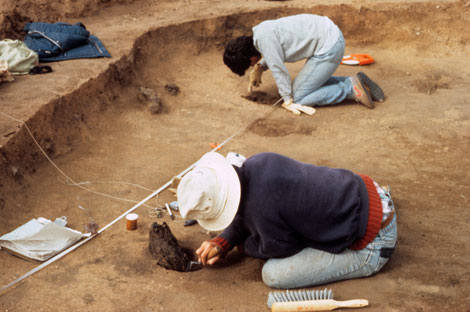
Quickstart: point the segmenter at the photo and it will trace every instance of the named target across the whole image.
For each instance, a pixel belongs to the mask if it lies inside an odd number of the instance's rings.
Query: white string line
[[[66,178],[66,181],[71,181],[73,185],[78,187],[81,189],[91,193],[112,199],[117,200],[134,203],[136,203],[139,201],[123,198],[118,197],[101,192],[97,191],[87,188],[76,182],[71,178],[56,165],[47,154],[40,145],[35,138],[28,126],[24,121],[17,119],[5,113],[0,111],[0,115],[1,114],[6,117],[16,121],[22,123],[34,142],[41,152],[57,171]],[[151,208],[156,208],[155,206]],[[145,206],[149,207],[148,205]]]
[[[276,105],[280,103],[282,99],[281,97],[280,99],[273,104],[271,105],[272,109],[272,110],[267,113],[262,117],[264,118],[257,118],[253,120],[248,124],[245,126],[241,128],[229,137],[216,147],[211,150],[214,151],[215,151],[219,149],[227,143],[234,137],[241,133],[241,132],[246,130],[250,127],[256,122],[261,119],[265,119],[270,115],[271,115],[274,110],[276,107]]]
[[[76,186],[78,187],[85,184],[89,185],[90,184],[125,184],[130,185],[141,188],[150,192],[154,191],[146,188],[136,184],[125,182],[93,182],[87,181],[75,183],[76,182],[70,182],[66,179],[65,181],[61,180],[59,176],[58,179],[61,183],[71,186]],[[117,200],[133,203],[137,203],[140,201],[118,197],[104,193],[100,192],[88,188],[80,187],[83,189],[94,194],[98,195]],[[151,206],[147,204],[143,204],[143,206],[154,209],[158,209],[160,207],[157,207]]]
[[[102,184],[117,184],[128,185],[145,190],[149,192],[153,192],[155,190],[147,188],[138,184],[130,183],[131,182],[115,181],[104,181],[106,182],[98,181],[84,181],[76,183],[72,183],[66,180],[65,181],[58,178],[59,181],[64,184],[71,186],[75,186],[78,184],[83,185]]]
[[[79,242],[58,254],[52,258],[36,267],[10,283],[0,288],[0,295],[4,293],[4,291],[30,276],[52,263],[66,255],[84,244],[100,234],[128,214],[135,210],[147,201],[158,194],[172,184],[173,178],[172,179],[148,196],[98,231],[97,234],[91,236]],[[255,122],[260,119],[257,118],[252,121],[225,140],[219,145],[211,150],[215,151],[223,146],[238,134],[247,129]],[[43,151],[42,149],[34,138],[31,132],[25,123],[6,114],[0,111],[1,114],[12,119],[23,123],[38,147]],[[174,177],[180,178],[194,167],[198,161],[197,161]],[[282,98],[272,105],[272,110],[266,114],[263,118],[265,118],[271,114],[276,106],[282,99]],[[53,166],[60,171],[63,175],[67,177],[54,163]],[[46,158],[51,162],[53,161],[45,154]],[[84,189],[83,187],[79,186]]]

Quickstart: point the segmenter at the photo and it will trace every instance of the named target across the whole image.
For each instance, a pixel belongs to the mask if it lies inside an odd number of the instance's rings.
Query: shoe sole
[[[374,104],[369,93],[365,88],[362,82],[356,77],[351,77],[353,81],[353,86],[354,92],[356,95],[356,102],[357,102],[367,107],[372,109],[374,108]]]
[[[357,77],[361,83],[366,85],[369,89],[372,100],[376,101],[383,102],[385,98],[384,93],[380,86],[376,83],[364,73],[363,72],[359,72],[358,74],[357,72]]]

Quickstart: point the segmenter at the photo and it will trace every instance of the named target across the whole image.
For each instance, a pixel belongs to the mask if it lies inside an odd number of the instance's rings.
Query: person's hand
[[[282,106],[282,107],[296,115],[300,116],[302,112],[309,115],[313,115],[316,111],[313,107],[293,103],[293,100],[291,99],[288,101],[283,103]]]
[[[204,241],[201,245],[196,251],[196,255],[198,256],[198,261],[203,263],[205,265],[207,264],[212,265],[219,260],[221,255],[219,251],[219,247],[214,244],[207,241]],[[209,255],[211,256],[213,257],[209,257]]]
[[[248,92],[251,93],[252,93],[253,89],[253,87],[259,87],[261,84],[262,83],[261,78],[264,70],[260,64],[258,63],[259,64],[255,64],[253,69],[250,73],[249,80]]]

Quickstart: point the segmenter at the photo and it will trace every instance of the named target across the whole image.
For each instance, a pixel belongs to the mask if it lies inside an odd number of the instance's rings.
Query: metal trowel
[[[189,272],[196,271],[202,268],[203,268],[204,264],[202,262],[196,261],[190,261],[187,266],[186,270],[184,271]],[[220,252],[220,248],[217,246],[215,246],[215,247],[211,249],[208,255],[207,260],[208,260],[216,256]]]

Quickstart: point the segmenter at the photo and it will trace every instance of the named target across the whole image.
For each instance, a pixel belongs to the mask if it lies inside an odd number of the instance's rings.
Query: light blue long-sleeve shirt
[[[278,90],[284,101],[288,101],[292,96],[292,89],[290,75],[284,63],[287,62],[295,62],[313,56],[321,55],[327,52],[337,41],[340,35],[340,29],[327,17],[309,14],[300,14],[281,18],[274,20],[268,20],[261,23],[253,28],[253,40],[255,48],[259,51],[263,58],[260,63],[264,68],[270,68],[277,85]]]

